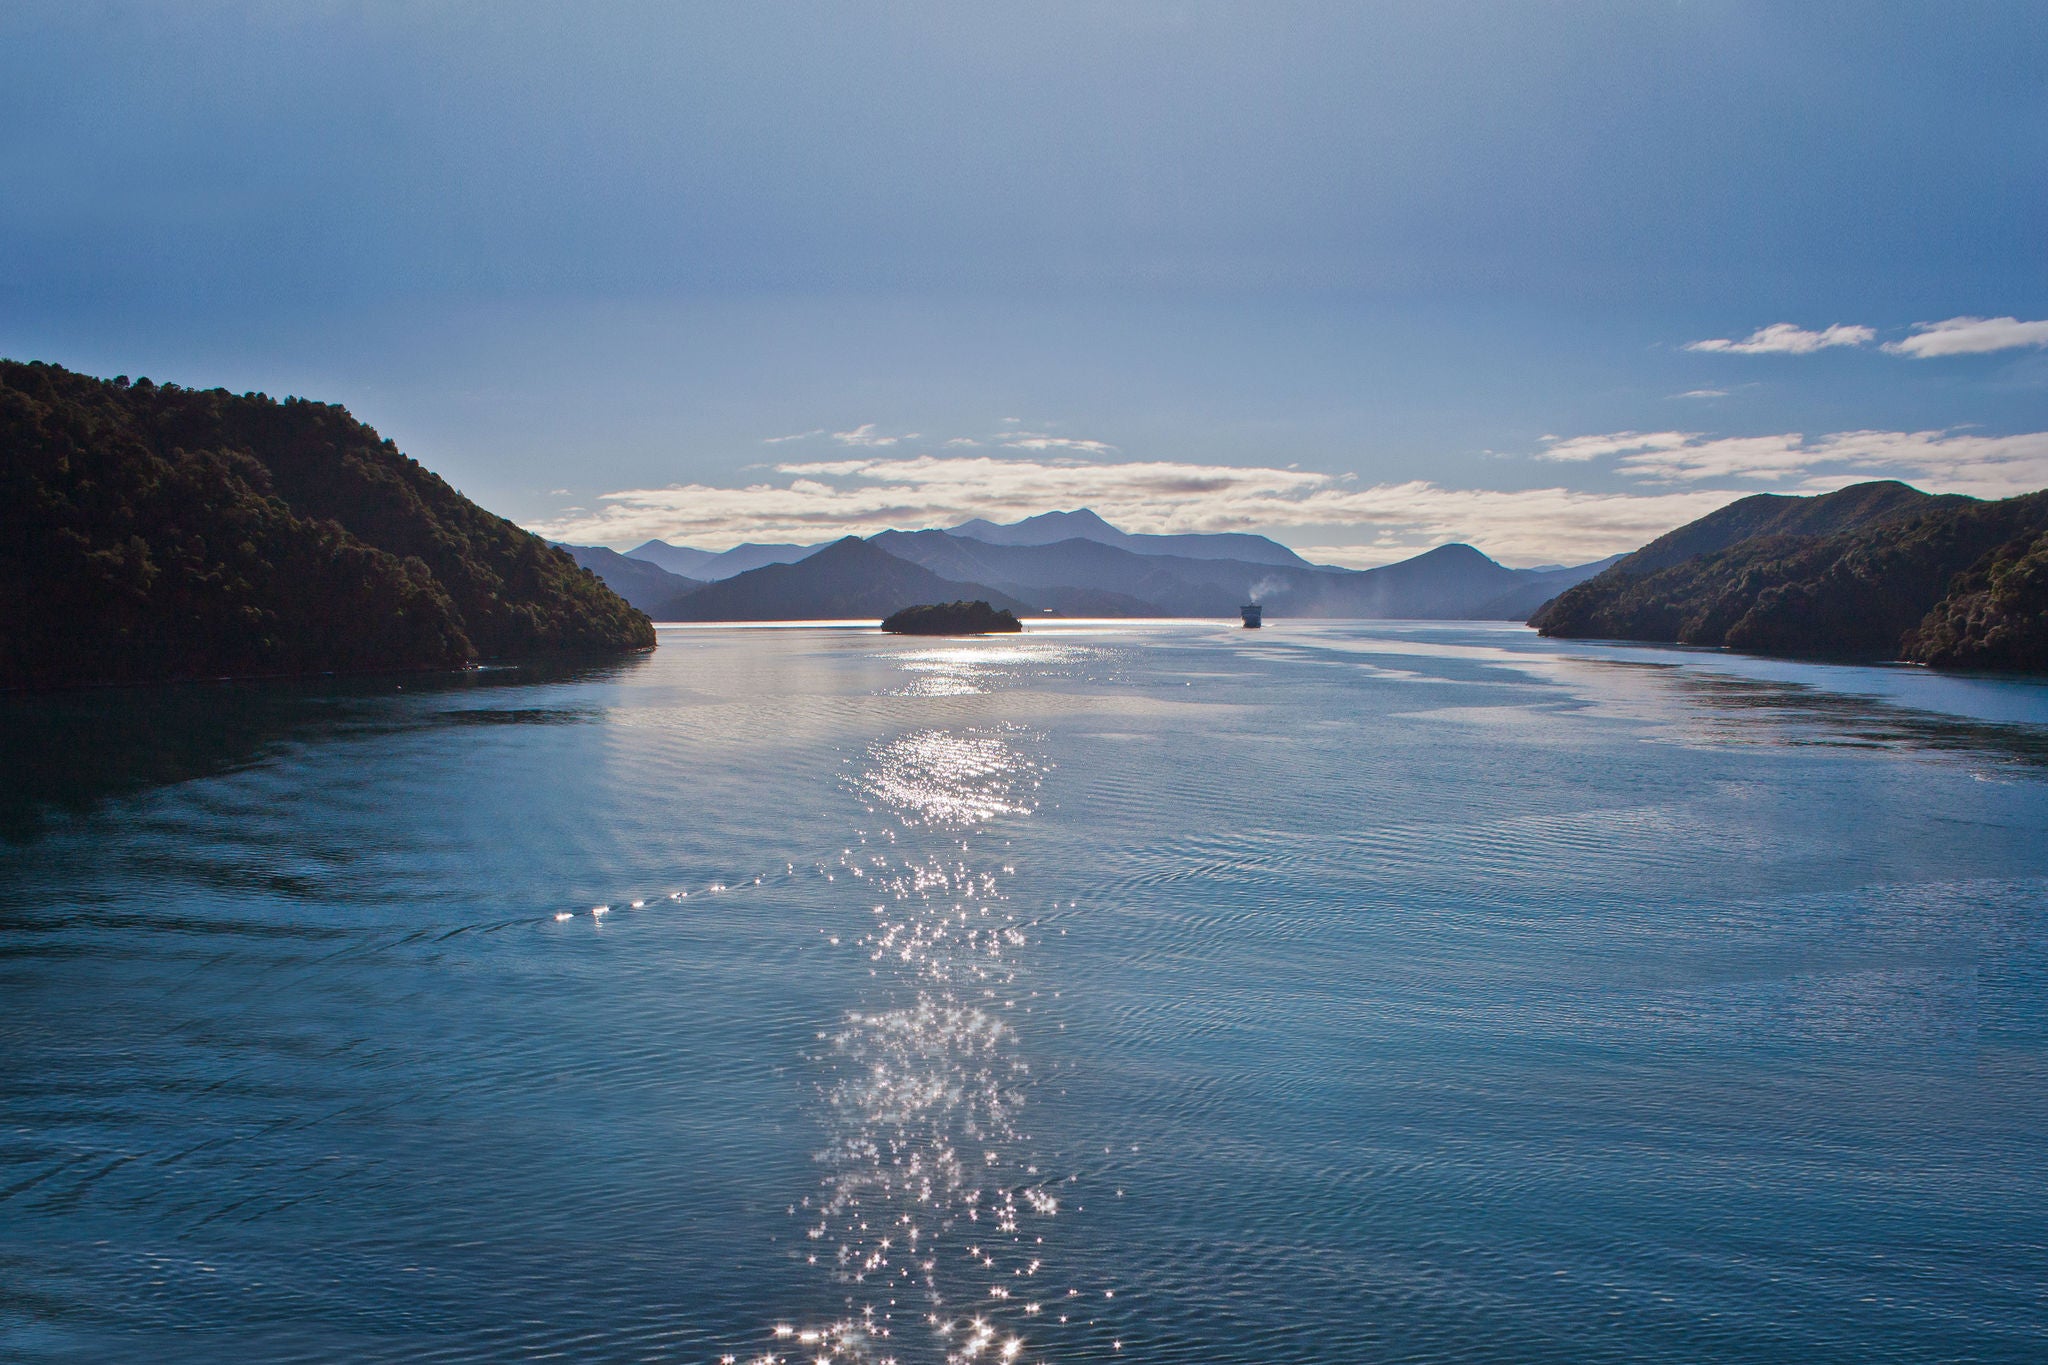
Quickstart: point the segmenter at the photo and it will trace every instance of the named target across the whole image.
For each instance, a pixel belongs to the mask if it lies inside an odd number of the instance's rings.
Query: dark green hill
[[[1757,653],[1810,658],[1901,658],[1956,667],[2033,669],[2048,638],[2047,566],[2048,492],[1987,503],[1960,497],[1931,497],[1893,482],[1858,486],[1818,498],[1747,499],[1671,534],[1549,603],[1530,620],[1544,635],[1721,645]],[[1670,561],[1671,550],[1696,544],[1714,547]],[[1729,526],[1762,528],[1729,541]]]
[[[558,550],[469,501],[336,405],[91,378],[48,365],[0,361],[0,686],[45,686],[237,675],[458,667],[478,659],[652,646],[649,622]]]
[[[2048,673],[2048,530],[2028,540],[2023,536],[2008,541],[1951,584],[1948,594],[1902,642],[1902,657],[1940,667]]]
[[[1972,501],[1963,497],[1930,495],[1898,481],[1886,480],[1854,485],[1826,495],[1808,497],[1761,493],[1736,501],[1661,537],[1623,559],[1616,566],[1631,577],[1666,568],[1693,557],[1718,551],[1755,537],[1776,535],[1809,537],[1833,535],[1927,511],[1939,505],[1961,505]]]

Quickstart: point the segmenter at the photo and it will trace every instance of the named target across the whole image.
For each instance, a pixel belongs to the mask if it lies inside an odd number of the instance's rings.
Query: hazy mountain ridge
[[[655,621],[674,620],[682,600],[705,587],[706,583],[666,570],[651,562],[624,555],[603,547],[557,544],[580,566],[595,574],[628,603]]]
[[[1930,494],[1882,481],[1808,499],[1759,495],[1683,527],[1560,596],[1530,619],[1544,635],[1715,645],[1791,657],[1892,658],[1966,668],[2038,669],[2048,665],[2048,491],[1992,502]],[[1694,545],[1714,547],[1674,559],[1670,555]]]
[[[1147,616],[1218,616],[1232,614],[1268,566],[1235,565],[1225,560],[1184,560],[1163,556],[1143,556],[1095,540],[1076,538],[1047,545],[1000,546],[938,531],[880,533],[872,539],[879,547],[949,578],[986,582],[1023,599],[1065,589],[1108,593],[1129,604],[1120,614]]]
[[[1090,540],[1143,555],[1168,555],[1183,558],[1212,559],[1300,568],[1314,567],[1289,548],[1266,537],[1250,533],[1196,533],[1164,534],[1128,533],[1110,524],[1090,508],[1069,511],[1051,511],[1005,525],[977,518],[948,529],[948,534],[1000,546],[1048,545],[1076,539]]]
[[[667,572],[699,581],[710,581],[699,572],[704,565],[718,558],[718,553],[670,544],[658,539],[651,539],[626,552],[621,557],[651,563]]]
[[[0,363],[0,686],[45,686],[237,675],[458,667],[483,657],[645,647],[655,643],[650,623],[594,577],[533,535],[473,504],[337,405],[88,377],[48,364]]]
[[[651,540],[625,553],[626,558],[652,563],[670,572],[701,582],[720,581],[764,566],[798,562],[833,542],[828,541],[807,545],[788,543],[743,543],[721,552],[704,551]]]
[[[675,620],[695,622],[881,618],[910,605],[980,599],[997,608],[1023,613],[1033,610],[1026,604],[984,584],[948,580],[916,564],[898,558],[867,541],[848,536],[795,563],[771,564],[704,587],[681,601]]]
[[[1557,566],[1519,571],[1530,576],[1523,582],[1487,602],[1475,615],[1485,619],[1524,620],[1562,592],[1604,571],[1626,556],[1619,554],[1580,566]]]

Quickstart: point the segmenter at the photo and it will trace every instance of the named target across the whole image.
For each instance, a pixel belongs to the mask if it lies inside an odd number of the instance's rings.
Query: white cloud
[[[865,423],[851,430],[832,432],[832,439],[840,444],[855,447],[889,447],[898,444],[900,437],[875,435],[875,423]]]
[[[778,444],[815,438],[827,434],[824,428],[816,428],[808,431],[764,438],[763,444]]]
[[[1696,434],[1626,432],[1551,441],[1537,459],[1584,458],[1614,453],[1618,472],[1647,481],[1670,484],[1738,480],[1772,483],[1806,492],[1876,477],[1897,477],[1932,491],[2001,497],[2048,487],[2048,431],[1997,437],[1941,430],[1912,432],[1861,430],[1808,437],[1798,432],[1748,437],[1710,437]],[[1560,457],[1554,452],[1567,447],[1592,451],[1593,455]]]
[[[1556,487],[1526,490],[1448,489],[1423,480],[1358,488],[1346,477],[1293,469],[1157,461],[1108,463],[1053,458],[925,455],[875,457],[779,465],[776,479],[737,488],[695,484],[608,493],[595,512],[537,523],[531,528],[555,540],[622,545],[655,538],[716,549],[746,540],[812,541],[838,535],[950,525],[977,516],[1005,522],[1054,508],[1091,507],[1118,527],[1141,532],[1226,531],[1338,528],[1369,543],[1353,552],[1359,562],[1386,562],[1453,540],[1469,542],[1509,563],[1588,560],[1637,546],[1728,501],[1727,492],[1594,493]]]
[[[1743,340],[1709,339],[1690,343],[1684,348],[1692,351],[1743,354],[1806,354],[1826,348],[1867,344],[1875,339],[1875,330],[1867,326],[1835,324],[1820,331],[1805,330],[1792,323],[1778,323],[1760,328]]]
[[[1730,390],[1716,389],[1694,389],[1671,395],[1672,398],[1698,399],[1710,399],[1726,397],[1730,395]]]
[[[1002,447],[1037,452],[1070,451],[1085,455],[1104,455],[1117,453],[1119,448],[1104,442],[1086,439],[1059,437],[1043,433],[1022,431],[1008,434],[1000,441]]]
[[[1937,322],[1916,324],[1915,335],[1883,346],[1886,352],[1920,358],[1984,353],[2017,348],[2048,346],[2048,321],[2021,321],[2014,317],[1986,318],[1960,316]]]
[[[1603,456],[1627,452],[1663,450],[1682,447],[1696,438],[1691,434],[1674,431],[1647,433],[1625,432],[1564,438],[1544,435],[1545,448],[1536,454],[1537,459],[1558,462],[1586,462]]]

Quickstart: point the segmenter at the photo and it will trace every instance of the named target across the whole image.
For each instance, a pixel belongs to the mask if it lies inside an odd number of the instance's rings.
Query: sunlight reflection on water
[[[1027,1348],[1026,1328],[1056,1326],[1079,1289],[1055,1285],[1046,1267],[1048,1233],[1061,1208],[1060,1176],[1043,1167],[1019,1121],[1031,1075],[1012,1017],[1030,1013],[1037,993],[1020,987],[1021,958],[1036,925],[1019,923],[1001,884],[1015,869],[969,847],[967,833],[998,819],[1030,816],[1047,764],[1021,726],[922,730],[871,743],[849,785],[871,813],[893,815],[905,829],[887,853],[847,849],[841,864],[870,901],[868,927],[855,941],[874,966],[876,1008],[850,1010],[839,1029],[819,1035],[821,1119],[830,1137],[816,1158],[827,1170],[820,1192],[789,1207],[804,1229],[806,1264],[820,1268],[844,1293],[844,1313],[823,1326],[777,1326],[777,1341],[795,1340],[817,1359],[886,1362],[929,1355],[950,1362],[1017,1359]],[[989,690],[1006,664],[1060,662],[1084,651],[1061,647],[928,650],[895,657],[915,681],[889,695],[958,696]]]

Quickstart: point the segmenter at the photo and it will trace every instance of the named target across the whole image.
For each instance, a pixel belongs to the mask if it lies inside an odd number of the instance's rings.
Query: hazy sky
[[[1735,3],[856,5],[9,2],[0,25],[0,353],[87,370],[338,400],[484,504],[555,536],[627,546],[653,534],[707,547],[1090,505],[1131,530],[1260,529],[1325,558],[1366,565],[1460,538],[1515,564],[1580,559],[1630,547],[1737,494],[1822,489],[1881,474],[1988,496],[2048,485],[2048,4]]]

